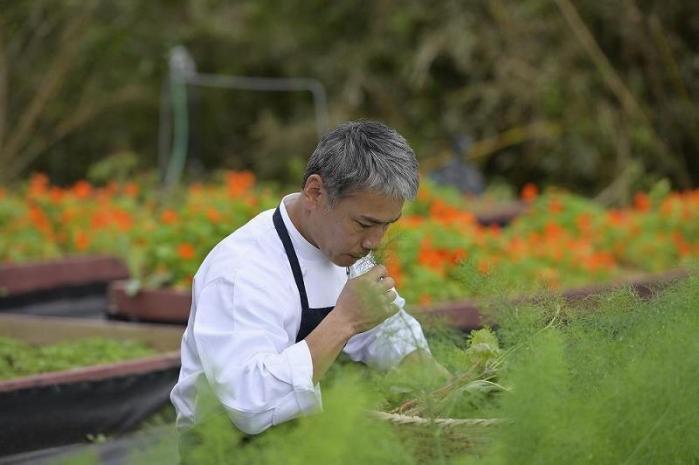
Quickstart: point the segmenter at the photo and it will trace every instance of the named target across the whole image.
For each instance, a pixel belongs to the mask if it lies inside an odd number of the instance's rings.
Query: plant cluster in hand
[[[402,219],[390,229],[381,257],[402,294],[411,303],[423,304],[499,293],[503,288],[524,292],[543,288],[558,289],[608,280],[633,273],[661,271],[688,263],[699,258],[699,191],[671,192],[661,184],[649,193],[638,193],[629,208],[605,209],[591,201],[563,192],[550,190],[541,196],[532,184],[523,188],[522,197],[529,209],[506,228],[480,226],[471,211],[475,204],[454,190],[435,186],[425,179],[415,201],[407,204]],[[173,194],[167,202],[159,202],[155,190],[136,183],[95,187],[83,180],[68,188],[53,187],[43,175],[34,175],[18,194],[0,190],[0,261],[40,260],[78,254],[111,254],[125,259],[138,282],[149,287],[171,286],[188,290],[198,265],[216,243],[264,209],[273,208],[281,196],[279,189],[259,184],[250,172],[225,172],[217,183],[195,184]],[[503,287],[494,289],[490,282],[499,282]]]
[[[447,378],[439,376],[419,365],[413,366],[405,366],[391,372],[386,376],[375,376],[374,380],[387,399],[381,409],[395,414],[431,418],[447,417],[462,418],[477,417],[482,406],[493,393],[501,392],[502,388],[497,382],[497,373],[503,362],[505,354],[501,349],[495,333],[487,328],[474,331],[464,340],[460,334],[444,328],[435,329],[428,335],[434,356],[445,363],[452,376]]]

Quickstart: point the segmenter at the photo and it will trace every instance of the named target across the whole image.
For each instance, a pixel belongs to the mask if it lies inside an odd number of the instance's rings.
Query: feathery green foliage
[[[699,392],[696,388],[699,380],[699,338],[699,313],[695,305],[699,300],[699,277],[694,276],[650,301],[642,301],[627,291],[599,298],[572,312],[564,312],[554,321],[547,321],[545,313],[537,312],[537,318],[514,311],[503,329],[513,348],[503,382],[513,388],[493,414],[509,420],[499,433],[491,450],[481,460],[468,463],[499,464],[503,463],[634,464],[691,464],[699,461]]]
[[[384,375],[346,361],[335,367],[323,385],[324,412],[280,425],[246,441],[214,401],[206,420],[197,427],[199,443],[187,449],[194,463],[201,464],[376,464],[587,464],[696,464],[699,459],[699,390],[695,389],[699,382],[699,311],[699,276],[695,274],[645,301],[626,289],[569,306],[556,297],[544,302],[513,304],[499,311],[497,332],[487,329],[472,333],[468,338],[444,327],[429,328],[432,354],[455,375],[446,382],[402,366]],[[425,425],[395,425],[373,417],[370,410],[390,410],[407,403],[406,411],[427,420]],[[500,420],[495,426],[471,430],[440,426],[435,418],[446,417],[457,418],[488,418]]]

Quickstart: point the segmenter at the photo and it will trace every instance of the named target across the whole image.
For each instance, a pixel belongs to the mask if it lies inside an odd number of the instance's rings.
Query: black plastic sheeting
[[[32,292],[0,297],[0,310],[5,311],[19,311],[36,305],[49,304],[58,301],[80,300],[86,298],[100,296],[106,300],[107,283],[87,283],[83,285],[65,286],[52,289],[39,290]]]
[[[0,313],[7,313],[25,315],[95,319],[106,319],[107,309],[107,298],[106,293],[107,283],[94,283],[89,285],[65,287],[16,295],[0,297]]]
[[[58,299],[45,302],[37,302],[30,304],[17,307],[8,307],[0,310],[0,314],[13,314],[39,316],[79,318],[105,320],[106,316],[107,301],[105,296],[95,295],[76,298],[70,298]]]
[[[110,378],[105,380],[70,383],[24,389],[0,393],[0,457],[21,452],[86,441],[88,435],[123,433],[132,430],[169,401],[169,394],[177,379],[180,367],[173,367],[168,369],[133,375]]]
[[[177,436],[173,425],[152,428],[123,436],[109,438],[103,442],[87,444],[75,444],[0,457],[0,465],[50,465],[75,463],[97,465],[177,465],[179,460]]]

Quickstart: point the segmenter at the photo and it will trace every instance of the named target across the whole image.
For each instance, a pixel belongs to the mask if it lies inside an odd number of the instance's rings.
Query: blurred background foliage
[[[222,0],[83,1],[71,0],[3,0],[0,12],[0,183],[7,184],[32,171],[46,171],[55,183],[70,183],[89,176],[97,182],[158,167],[158,114],[169,49],[179,43],[187,47],[201,72],[270,77],[313,77],[327,88],[331,125],[346,119],[367,118],[381,119],[407,136],[427,171],[449,162],[455,137],[466,136],[472,141],[465,155],[491,179],[502,179],[516,188],[529,181],[562,185],[612,204],[627,202],[631,193],[666,177],[676,189],[697,186],[699,179],[699,2],[688,0],[590,0],[372,1],[264,0],[231,2]],[[263,93],[209,89],[190,89],[191,135],[187,174],[195,180],[218,168],[252,169],[262,178],[296,183],[316,140],[313,106],[308,93]]]

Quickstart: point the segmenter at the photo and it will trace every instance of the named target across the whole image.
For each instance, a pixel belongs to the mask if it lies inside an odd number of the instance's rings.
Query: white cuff
[[[274,425],[284,422],[299,416],[309,415],[322,410],[322,399],[319,385],[313,385],[313,366],[311,354],[306,341],[302,340],[284,350],[289,369],[293,391],[289,398],[279,404],[274,411],[272,421]]]
[[[314,391],[313,378],[313,363],[310,351],[305,340],[303,340],[285,349],[283,352],[285,354],[291,375],[291,380],[289,380],[295,390]]]

